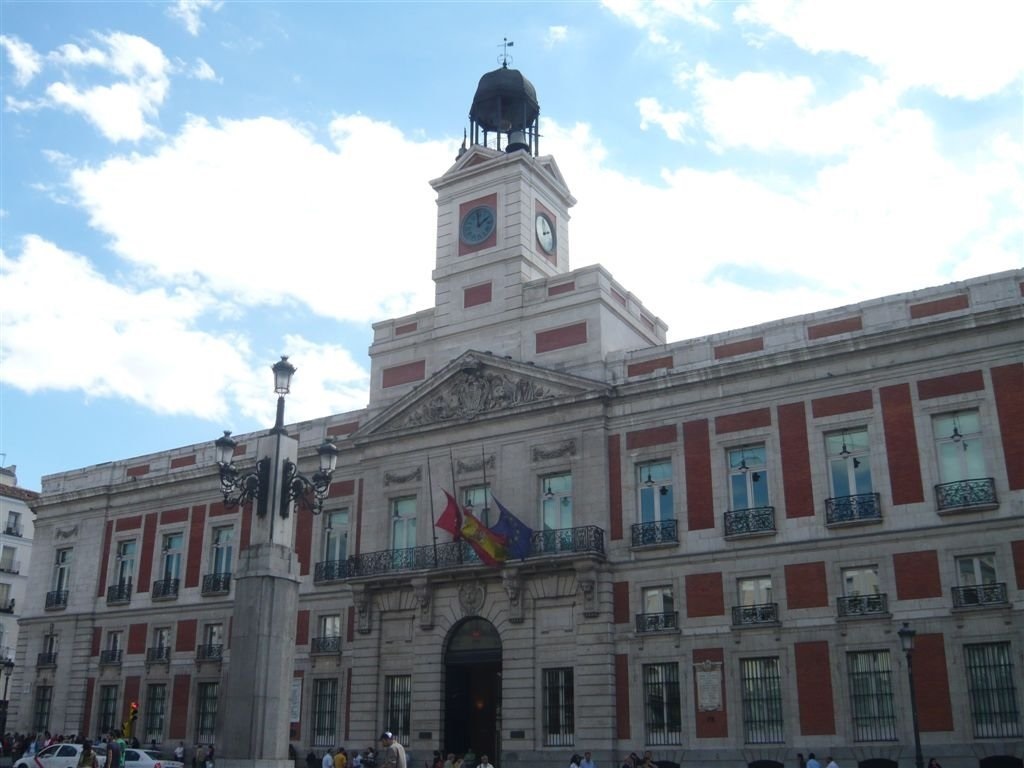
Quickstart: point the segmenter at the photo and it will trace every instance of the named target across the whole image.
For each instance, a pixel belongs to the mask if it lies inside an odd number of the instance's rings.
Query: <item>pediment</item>
[[[504,417],[519,412],[551,406],[572,399],[605,396],[609,388],[602,382],[549,370],[480,352],[471,351],[463,354],[417,388],[394,403],[363,426],[354,437],[369,437],[400,431],[449,426],[483,419]]]

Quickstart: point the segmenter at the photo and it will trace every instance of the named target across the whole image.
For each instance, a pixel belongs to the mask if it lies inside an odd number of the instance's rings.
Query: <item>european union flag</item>
[[[498,507],[500,512],[498,521],[490,528],[493,532],[506,538],[506,550],[510,558],[525,559],[530,552],[533,530],[521,521],[492,495],[492,499]]]

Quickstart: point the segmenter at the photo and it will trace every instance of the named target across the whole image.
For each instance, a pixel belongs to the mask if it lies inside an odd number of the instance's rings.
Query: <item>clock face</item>
[[[461,240],[468,245],[477,245],[487,240],[495,229],[496,218],[494,210],[490,206],[482,205],[473,208],[466,214],[461,223],[460,232]]]
[[[545,214],[538,214],[536,218],[536,234],[538,242],[544,251],[548,253],[552,253],[555,246],[555,235],[553,223]]]

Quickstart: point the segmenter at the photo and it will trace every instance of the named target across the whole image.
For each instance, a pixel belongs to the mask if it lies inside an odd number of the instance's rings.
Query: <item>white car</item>
[[[183,763],[156,750],[128,748],[125,751],[125,768],[184,768]]]
[[[15,762],[13,768],[76,768],[78,760],[83,748],[81,744],[67,743],[61,743],[48,746],[33,756],[24,756]],[[105,765],[105,753],[98,749],[96,752],[98,763],[101,768]]]

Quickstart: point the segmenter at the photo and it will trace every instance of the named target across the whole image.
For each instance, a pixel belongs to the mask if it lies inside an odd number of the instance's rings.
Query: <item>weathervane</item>
[[[508,52],[508,49],[514,46],[514,42],[507,39],[508,38],[503,38],[503,52],[499,60],[503,68],[507,68],[509,63],[513,63],[513,59]]]

